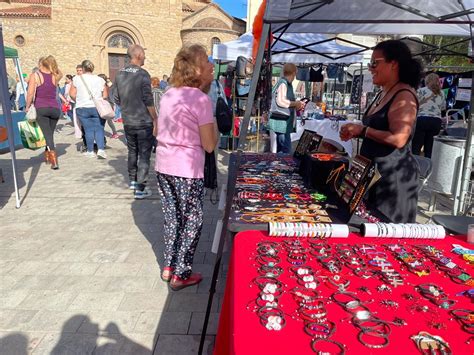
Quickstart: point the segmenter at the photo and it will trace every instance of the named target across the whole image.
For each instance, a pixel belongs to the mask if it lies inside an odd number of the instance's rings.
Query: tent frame
[[[275,43],[280,40],[283,35],[293,23],[322,23],[365,24],[369,23],[374,24],[460,24],[469,25],[471,45],[474,49],[474,38],[473,31],[474,21],[449,20],[463,15],[474,14],[474,8],[442,16],[436,16],[421,12],[414,8],[403,5],[395,0],[378,0],[384,3],[425,18],[426,20],[322,20],[305,20],[304,17],[316,11],[323,6],[331,4],[334,0],[304,0],[300,2],[294,0],[290,9],[312,8],[296,19],[268,20],[269,6],[266,7],[261,37],[263,39],[268,38],[270,43],[271,33],[279,33],[275,39]],[[231,194],[235,188],[236,174],[229,182],[225,211],[213,276],[211,283],[207,308],[198,353],[202,355],[212,303],[224,245],[227,235],[228,219],[232,202]],[[460,192],[457,197],[460,209],[468,186],[471,168],[470,164],[472,160],[471,149],[474,114],[474,73],[473,74],[470,105],[471,109],[471,118],[468,122],[468,135],[466,141],[466,148],[463,161]],[[247,102],[251,103],[255,102],[256,91],[261,72],[265,50],[266,40],[261,40],[259,44]],[[241,154],[247,147],[247,133],[253,104],[247,104],[243,121],[241,125],[237,155],[237,163],[232,169],[238,169]],[[282,25],[272,30],[272,25]],[[271,49],[267,54],[267,60],[271,55]]]
[[[9,96],[8,86],[6,80],[0,80],[0,98],[4,99],[1,101],[3,113],[4,114],[7,128],[9,146],[12,162],[13,178],[15,190],[16,208],[20,208],[20,197],[18,185],[16,154],[14,140],[13,121],[11,113],[11,106]],[[7,78],[7,74],[4,50],[5,50],[3,38],[3,28],[0,22],[0,78]],[[15,66],[23,87],[26,96],[25,83],[21,74],[18,58],[14,58]]]

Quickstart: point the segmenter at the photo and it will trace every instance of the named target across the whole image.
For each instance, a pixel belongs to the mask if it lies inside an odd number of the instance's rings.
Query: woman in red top
[[[51,168],[55,170],[59,168],[55,147],[53,135],[60,116],[61,112],[57,98],[57,89],[58,83],[62,76],[61,72],[58,68],[56,60],[53,56],[48,56],[39,59],[39,70],[30,76],[28,86],[26,112],[34,102],[37,113],[36,120],[42,131],[46,141],[45,160],[47,164],[51,163]]]

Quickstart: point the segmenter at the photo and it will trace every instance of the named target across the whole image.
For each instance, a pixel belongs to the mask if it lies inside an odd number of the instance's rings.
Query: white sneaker
[[[95,157],[95,153],[93,151],[91,152],[85,151],[87,152],[83,152],[82,154],[83,156],[91,158],[91,157]]]
[[[105,151],[101,149],[100,148],[97,152],[97,158],[100,159],[107,159],[107,156]]]
[[[136,199],[144,199],[152,196],[152,192],[150,188],[149,187],[145,187],[143,191],[137,190],[135,190],[134,197]]]

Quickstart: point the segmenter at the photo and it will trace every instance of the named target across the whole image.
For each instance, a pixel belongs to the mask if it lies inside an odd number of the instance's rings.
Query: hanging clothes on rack
[[[361,86],[361,75],[355,75],[353,78],[351,91],[350,102],[352,104],[359,104],[360,97],[362,93]]]

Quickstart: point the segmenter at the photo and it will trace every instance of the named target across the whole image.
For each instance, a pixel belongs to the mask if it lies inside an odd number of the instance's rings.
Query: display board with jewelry
[[[298,161],[293,157],[288,155],[274,154],[260,154],[244,153],[241,157],[241,164],[237,172],[235,192],[229,220],[229,231],[234,232],[251,229],[257,229],[264,230],[268,229],[268,222],[276,222],[329,223],[334,222],[327,210],[332,208],[337,210],[337,206],[326,203],[327,196],[316,191],[305,187],[302,178],[298,172]]]
[[[337,190],[337,192],[341,199],[348,205],[349,212],[352,216],[356,209],[373,180],[375,175],[375,167],[370,160],[360,155],[356,155],[351,162],[351,166],[344,176],[340,185]]]
[[[472,290],[472,285],[446,274],[446,269],[462,268],[461,274],[468,273],[469,264],[452,266],[453,258],[465,261],[451,250],[453,241],[457,243],[455,248],[469,250],[466,243],[452,238],[428,240],[409,239],[393,243],[381,238],[368,239],[352,234],[342,243],[338,239],[290,238],[269,237],[267,233],[259,231],[246,231],[235,236],[232,260],[229,269],[229,275],[216,342],[216,354],[239,353],[309,354],[314,353],[395,353],[414,354],[419,353],[472,354],[471,341],[474,330],[474,306],[467,294]],[[225,334],[232,334],[228,343],[222,339]]]
[[[321,142],[323,138],[322,136],[313,131],[305,129],[299,140],[298,144],[294,152],[294,157],[298,159],[302,159],[306,154],[316,152],[319,148]]]

